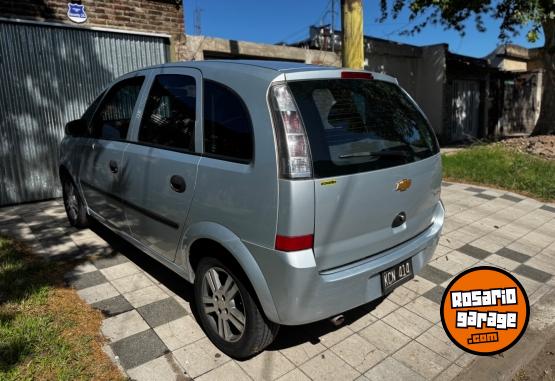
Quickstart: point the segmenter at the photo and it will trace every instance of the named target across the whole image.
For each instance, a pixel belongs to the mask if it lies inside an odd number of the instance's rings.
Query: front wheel
[[[247,358],[263,350],[273,341],[277,334],[280,325],[271,322],[266,318],[257,303],[252,291],[247,286],[239,272],[216,258],[208,257],[201,260],[197,267],[194,284],[195,304],[201,325],[212,342],[223,352],[229,356],[238,359]]]
[[[88,227],[88,218],[86,208],[80,197],[76,188],[72,180],[65,176],[62,180],[64,206],[70,225],[71,225],[77,228],[84,228]]]

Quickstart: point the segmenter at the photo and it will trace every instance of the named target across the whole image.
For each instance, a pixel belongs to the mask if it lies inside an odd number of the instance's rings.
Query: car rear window
[[[319,178],[364,172],[397,166],[425,159],[438,153],[439,149],[436,139],[425,118],[413,102],[399,86],[390,82],[352,79],[291,81],[289,85],[302,117],[308,136],[313,163],[315,177]]]

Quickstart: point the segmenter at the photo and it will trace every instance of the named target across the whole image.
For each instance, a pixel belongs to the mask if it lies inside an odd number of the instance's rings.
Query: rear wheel
[[[239,271],[235,270],[218,259],[209,257],[201,260],[197,267],[194,286],[196,308],[200,322],[211,341],[223,352],[233,358],[241,359],[249,357],[261,351],[271,343],[277,334],[279,326],[266,318],[259,307],[252,292],[241,278]]]
[[[64,206],[70,224],[77,228],[84,228],[88,227],[88,218],[86,209],[72,180],[65,176],[62,180]]]

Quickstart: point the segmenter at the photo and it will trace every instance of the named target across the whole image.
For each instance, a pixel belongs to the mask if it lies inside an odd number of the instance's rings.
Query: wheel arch
[[[72,175],[70,170],[68,168],[63,162],[62,164],[60,164],[58,169],[60,180],[62,183],[64,179],[67,179],[71,181],[75,187],[77,191],[79,196],[84,204],[86,208],[88,208],[88,204],[86,199],[82,188],[76,178]]]
[[[181,267],[185,268],[190,282],[194,281],[196,267],[203,256],[205,256],[207,251],[210,251],[210,255],[223,259],[232,261],[243,274],[254,292],[256,297],[266,316],[270,320],[274,322],[279,322],[278,314],[269,287],[257,262],[247,248],[235,234],[225,227],[213,222],[201,222],[190,227],[185,234],[181,248],[181,253],[176,260]]]

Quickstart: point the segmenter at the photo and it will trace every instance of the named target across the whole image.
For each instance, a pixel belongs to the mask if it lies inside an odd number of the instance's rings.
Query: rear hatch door
[[[314,252],[319,270],[326,270],[345,265],[377,254],[402,243],[424,231],[431,224],[435,208],[439,200],[441,180],[441,163],[437,142],[426,119],[413,101],[397,84],[383,81],[356,79],[315,79],[317,80],[291,81],[289,84],[302,117],[309,141],[315,179],[315,215]]]

